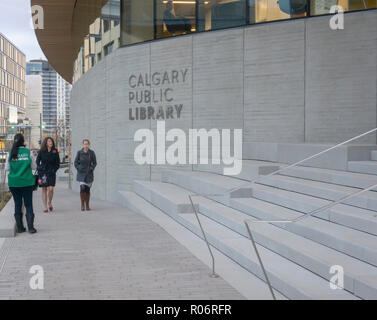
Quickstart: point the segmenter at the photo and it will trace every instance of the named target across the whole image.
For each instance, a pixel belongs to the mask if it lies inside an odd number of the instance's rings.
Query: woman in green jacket
[[[32,157],[30,150],[25,147],[24,138],[23,134],[16,134],[14,138],[14,142],[6,163],[6,170],[9,171],[8,178],[8,185],[13,197],[15,205],[15,218],[18,232],[21,233],[26,231],[23,224],[22,209],[22,203],[24,202],[26,210],[26,219],[29,233],[35,233],[37,232],[34,226],[34,217],[32,197],[33,197],[33,188],[35,181],[32,171],[36,166],[35,161]]]

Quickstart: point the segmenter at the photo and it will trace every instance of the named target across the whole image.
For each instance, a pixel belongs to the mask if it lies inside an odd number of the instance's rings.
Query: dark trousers
[[[80,185],[80,193],[83,193],[90,194],[90,187],[86,185]]]
[[[24,203],[26,210],[26,217],[28,229],[32,229],[34,221],[33,202],[33,185],[28,187],[9,187],[10,191],[13,196],[15,207],[15,214],[14,214],[18,230],[22,230],[24,228],[22,218],[22,204]]]

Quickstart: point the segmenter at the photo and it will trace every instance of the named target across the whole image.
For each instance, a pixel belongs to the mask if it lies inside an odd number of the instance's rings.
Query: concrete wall
[[[95,66],[74,85],[71,99],[73,150],[79,150],[83,138],[90,137],[99,162],[93,191],[96,197],[113,201],[119,201],[117,190],[129,190],[134,179],[158,179],[163,166],[137,166],[133,158],[135,146],[139,144],[133,141],[134,133],[141,128],[150,128],[156,133],[156,120],[129,120],[129,107],[148,107],[147,103],[129,103],[129,79],[131,75],[187,69],[186,81],[168,85],[144,84],[143,89],[172,89],[173,104],[183,104],[181,119],[167,119],[167,129],[180,128],[186,131],[190,128],[243,128],[245,146],[263,143],[314,143],[333,144],[352,137],[377,126],[377,11],[350,13],[345,15],[345,29],[334,31],[329,29],[329,17],[320,17],[272,23],[177,37],[118,49]],[[376,144],[376,134],[363,138],[359,143]],[[192,165],[185,165],[183,169],[192,170]]]
[[[313,19],[309,20],[306,27],[306,51],[305,100],[305,142],[335,142],[355,136],[363,131],[376,127],[376,88],[377,34],[377,14],[375,10],[371,12],[345,15],[345,25],[344,30],[329,32],[328,26],[325,22],[329,18]],[[375,143],[375,138],[367,137],[362,141]]]

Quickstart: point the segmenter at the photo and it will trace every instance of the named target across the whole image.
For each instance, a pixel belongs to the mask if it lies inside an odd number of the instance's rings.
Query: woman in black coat
[[[80,185],[81,210],[84,211],[86,206],[86,210],[90,210],[89,204],[90,196],[90,189],[94,180],[94,170],[97,164],[95,152],[93,150],[89,149],[90,145],[90,141],[87,139],[83,139],[83,148],[77,152],[74,164],[77,171],[77,180]]]
[[[39,178],[39,185],[42,189],[42,198],[44,206],[44,212],[53,211],[52,201],[54,193],[54,189],[56,182],[56,173],[60,166],[60,159],[58,150],[55,147],[55,142],[50,136],[44,139],[37,157],[36,161]],[[48,207],[47,204],[47,198],[48,200]]]

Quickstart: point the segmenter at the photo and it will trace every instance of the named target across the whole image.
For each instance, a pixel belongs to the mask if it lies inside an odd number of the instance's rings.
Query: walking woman
[[[33,188],[35,183],[35,179],[32,170],[36,170],[35,157],[31,154],[30,150],[25,147],[24,138],[23,134],[16,134],[14,138],[14,142],[10,153],[6,161],[5,170],[9,171],[8,178],[8,183],[9,189],[13,196],[15,207],[15,215],[14,213],[18,234],[26,231],[23,223],[22,204],[24,203],[26,210],[26,219],[29,233],[35,233],[37,232],[34,226],[33,195]]]
[[[90,142],[88,139],[84,139],[82,149],[78,151],[75,160],[74,164],[77,171],[77,180],[80,186],[81,211],[87,210],[91,210],[89,206],[90,196],[90,189],[94,180],[94,170],[97,164],[95,152],[90,149]]]
[[[53,211],[52,203],[54,192],[54,188],[56,184],[56,173],[60,166],[60,160],[59,153],[55,147],[55,141],[50,137],[46,137],[43,141],[42,145],[37,157],[36,161],[38,172],[40,184],[39,185],[42,189],[42,197],[44,208],[44,212]]]

